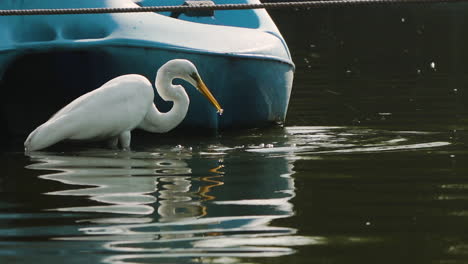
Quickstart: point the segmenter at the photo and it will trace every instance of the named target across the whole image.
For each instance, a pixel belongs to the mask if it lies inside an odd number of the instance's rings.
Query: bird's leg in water
[[[119,137],[115,137],[108,139],[107,142],[108,147],[112,149],[117,149],[118,145]]]
[[[129,131],[124,131],[119,135],[119,139],[120,145],[123,150],[130,150],[131,136],[131,132]]]

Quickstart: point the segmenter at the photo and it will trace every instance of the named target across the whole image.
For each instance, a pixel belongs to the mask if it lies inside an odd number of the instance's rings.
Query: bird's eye
[[[195,72],[194,72],[190,74],[191,79],[192,78],[197,82],[199,82],[200,78],[198,74]]]

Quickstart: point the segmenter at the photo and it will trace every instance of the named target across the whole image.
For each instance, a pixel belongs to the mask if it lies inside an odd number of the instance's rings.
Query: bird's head
[[[221,114],[223,113],[223,109],[207,87],[200,76],[196,67],[193,63],[187,60],[182,59],[174,60],[168,63],[174,62],[176,70],[179,74],[181,78],[187,81],[195,87],[200,93],[204,95],[217,110],[218,113]]]

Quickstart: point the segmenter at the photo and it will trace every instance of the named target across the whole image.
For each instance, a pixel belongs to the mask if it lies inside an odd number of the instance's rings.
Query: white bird
[[[154,93],[152,85],[148,79],[143,76],[135,74],[124,75],[114,78],[95,90],[81,96],[60,110],[47,121],[31,132],[24,143],[25,151],[33,151],[46,148],[63,140],[103,140],[108,139],[110,144],[115,147],[119,142],[122,149],[130,149],[131,131],[137,127],[150,132],[164,133],[174,128],[183,121],[187,113],[190,100],[184,88],[180,85],[172,85],[173,79],[178,78],[188,81],[210,101],[221,115],[223,111],[220,105],[203,82],[196,68],[189,60],[175,59],[164,64],[157,72],[155,84],[157,91],[163,100],[173,101],[173,106],[169,112],[161,113],[153,103]]]

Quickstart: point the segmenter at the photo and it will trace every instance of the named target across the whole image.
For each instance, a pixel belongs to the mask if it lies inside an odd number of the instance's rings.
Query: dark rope
[[[361,6],[381,4],[417,4],[440,3],[467,2],[468,0],[320,0],[316,1],[288,2],[263,3],[255,4],[230,4],[208,5],[186,6],[156,6],[124,8],[81,8],[59,9],[28,9],[6,10],[0,10],[0,16],[33,15],[54,15],[77,14],[92,14],[115,13],[127,13],[150,12],[162,12],[166,11],[179,12],[184,12],[190,10],[230,10],[253,9],[261,9],[298,8],[318,8],[333,7],[356,6]]]

